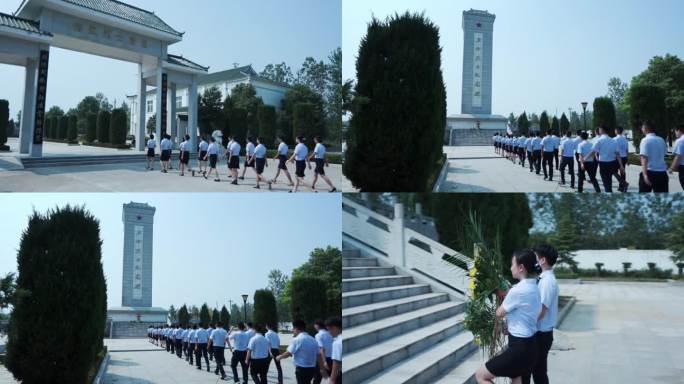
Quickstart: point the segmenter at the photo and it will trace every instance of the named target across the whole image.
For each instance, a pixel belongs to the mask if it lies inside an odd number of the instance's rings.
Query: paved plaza
[[[543,177],[543,169],[540,175],[529,172],[529,165],[525,168],[495,154],[493,146],[474,146],[470,147],[444,147],[444,151],[449,159],[449,170],[440,192],[552,192],[576,192],[576,189],[570,189],[570,179],[566,168],[566,185],[562,186],[558,184],[560,180],[560,172],[554,169],[554,181],[546,181]],[[629,184],[629,192],[638,192],[638,179],[641,167],[630,165],[627,169],[627,180]],[[669,192],[681,192],[677,174],[669,175]],[[593,187],[585,181],[585,192],[593,193]],[[617,193],[618,181],[613,177],[613,190]],[[602,191],[604,190],[600,175],[596,174]]]
[[[214,361],[210,361],[211,372],[207,372],[203,362],[203,370],[198,370],[183,359],[181,359],[150,343],[145,339],[105,339],[105,344],[109,349],[111,358],[105,375],[103,379],[103,384],[141,384],[164,383],[214,383],[220,378],[213,373],[215,367]],[[282,361],[284,383],[296,383],[292,358]],[[277,383],[277,372],[273,363],[271,363],[267,381]],[[228,366],[224,368],[231,378],[230,367],[230,352],[226,350],[225,355]],[[291,339],[290,335],[281,334],[281,340],[283,344],[288,343]],[[241,369],[238,370],[241,378]],[[248,381],[252,382],[251,376]]]
[[[267,184],[262,184],[262,190],[255,189],[256,182],[253,170],[249,169],[245,176],[245,180],[239,180],[240,186],[231,185],[225,162],[220,163],[218,169],[221,173],[221,183],[216,183],[213,179],[206,180],[200,176],[192,177],[189,173],[181,178],[176,168],[166,174],[160,173],[159,162],[155,162],[155,171],[145,170],[145,162],[92,165],[60,166],[24,169],[15,152],[11,153],[0,153],[0,192],[153,192],[157,191],[170,192],[269,192]],[[70,146],[59,143],[45,143],[43,153],[47,156],[60,156],[111,155],[116,154],[129,155],[141,152],[131,150],[121,151],[113,149],[82,146]],[[332,164],[324,170],[341,192],[342,177],[341,165]],[[290,190],[286,177],[282,173],[271,191],[286,192]],[[269,160],[263,175],[268,179],[274,178],[277,169],[277,161]],[[320,178],[316,185],[319,192],[323,193],[328,191],[328,185]],[[310,183],[313,177],[313,170],[306,170],[306,181]],[[294,164],[287,163],[290,173],[294,178]],[[303,187],[299,191],[310,192],[309,188]],[[191,161],[191,166],[196,167],[196,161]],[[173,161],[173,166],[177,167],[177,162]]]

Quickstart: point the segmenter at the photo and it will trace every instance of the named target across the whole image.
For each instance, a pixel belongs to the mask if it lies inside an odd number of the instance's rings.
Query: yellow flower
[[[477,269],[474,267],[470,269],[469,274],[470,277],[475,277],[477,272]]]
[[[474,340],[475,343],[479,345],[481,345],[481,340],[479,336],[476,336]]]

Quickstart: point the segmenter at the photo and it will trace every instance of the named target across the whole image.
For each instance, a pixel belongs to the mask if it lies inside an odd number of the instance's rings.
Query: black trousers
[[[599,161],[599,170],[604,188],[605,192],[612,193],[612,179],[618,172],[619,166],[617,161]]]
[[[207,350],[207,343],[198,343],[197,346],[198,347],[196,351],[195,350],[196,365],[201,369],[202,367],[201,358],[204,357],[208,372],[210,368]]]
[[[188,351],[188,342],[184,341],[183,344],[183,353],[187,361],[189,356]]]
[[[555,160],[555,167],[558,171],[559,167],[559,151],[558,149],[554,149],[553,151],[553,155]]]
[[[523,148],[519,148],[519,155],[522,167],[525,167],[525,149]]]
[[[531,151],[527,151],[527,157],[529,165],[530,171],[531,172],[532,172],[534,168],[533,161],[533,152]]]
[[[316,373],[316,367],[312,367],[308,368],[302,367],[297,366],[295,370],[295,376],[298,384],[311,384],[312,381]]]
[[[247,351],[240,351],[234,350],[232,354],[231,363],[231,368],[233,373],[234,381],[239,382],[238,372],[237,369],[238,363],[241,365],[244,384],[248,382],[248,367],[246,363],[246,357]]]
[[[680,163],[678,170],[679,181],[682,188],[683,190],[684,188],[684,165],[681,165]]]
[[[275,364],[278,375],[278,383],[281,384],[283,383],[283,376],[281,364],[280,362],[274,359],[273,359]],[[280,350],[275,348],[271,348],[271,354],[275,357],[276,357],[280,354]],[[269,366],[270,364],[270,356],[269,358]]]
[[[571,179],[571,187],[575,188],[574,187],[575,183],[574,162],[574,158],[570,157],[563,156],[561,160],[560,167],[561,180],[564,185],[565,183],[565,170],[566,166],[570,168],[569,169],[568,171]]]
[[[194,364],[193,358],[195,354],[195,344],[193,343],[188,343],[187,352],[189,362],[191,365]]]
[[[170,342],[168,337],[165,337],[166,350],[167,352],[171,352],[171,349],[172,343]]]
[[[225,363],[224,351],[225,347],[221,346],[212,346],[213,353],[216,365],[215,373],[220,373],[223,379],[226,375],[223,366]]]
[[[322,367],[318,366],[318,367],[314,376],[313,383],[316,384],[320,384],[323,378],[320,371],[321,371]],[[326,362],[328,366],[328,370],[327,371],[329,377],[332,371],[332,358],[327,358],[326,356]]]
[[[639,193],[648,193],[652,192],[659,193],[669,193],[669,178],[666,171],[661,172],[647,171],[649,180],[651,182],[650,186],[645,183],[643,179],[643,171],[639,177]],[[681,181],[681,173],[680,174],[680,183]],[[681,171],[681,165],[679,170]]]
[[[587,175],[588,174],[590,181],[594,188],[595,192],[600,193],[601,191],[599,184],[596,178],[597,168],[598,164],[594,161],[590,162],[585,162],[585,169],[582,168],[580,163],[580,170],[578,186],[578,192],[583,192],[583,185]]]
[[[549,178],[547,179],[552,180],[553,180],[553,152],[543,152],[543,155],[542,166],[544,170],[544,176]],[[548,174],[547,171],[547,167],[548,169]]]
[[[535,335],[535,339],[537,346],[537,357],[535,365],[532,370],[531,375],[529,374],[522,377],[522,382],[525,384],[530,384],[530,375],[533,379],[535,384],[548,384],[549,382],[547,371],[547,356],[553,342],[553,331],[547,332],[537,332]]]
[[[267,384],[267,377],[269,365],[269,358],[263,358],[261,359],[251,359],[249,369],[250,367],[250,373],[252,378],[256,384]]]
[[[182,356],[183,350],[182,352],[183,346],[183,344],[182,339],[176,339],[175,345],[176,353],[177,357],[181,358]]]
[[[579,177],[579,172],[581,171],[582,167],[581,168],[581,163],[579,155],[579,153],[575,153],[575,158],[577,166],[577,174]]]
[[[535,167],[536,173],[536,174],[540,174],[541,168],[541,163],[542,151],[540,150],[534,150],[533,153],[533,159]]]
[[[625,168],[625,172],[624,176],[618,171],[615,175],[616,178],[621,186],[626,182],[626,175],[627,161],[627,157],[622,157],[621,159],[623,167]]]

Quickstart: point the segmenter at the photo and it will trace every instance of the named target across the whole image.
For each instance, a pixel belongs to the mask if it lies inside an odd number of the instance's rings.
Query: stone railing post
[[[392,232],[394,235],[393,243],[395,244],[395,251],[396,255],[390,256],[396,259],[394,260],[399,263],[402,267],[406,267],[406,260],[405,243],[404,239],[405,235],[404,218],[404,205],[400,203],[396,203],[394,206],[394,227],[392,228]]]

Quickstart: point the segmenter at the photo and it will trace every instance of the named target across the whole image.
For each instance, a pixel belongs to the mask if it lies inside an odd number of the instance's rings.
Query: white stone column
[[[395,262],[403,267],[406,267],[405,237],[404,218],[404,205],[400,203],[394,203],[394,219],[393,223],[394,225],[390,232],[394,233],[393,240],[393,251],[390,256]]]
[[[137,124],[136,147],[140,151],[144,150],[145,145],[146,123],[146,82],[143,73],[143,69],[142,64],[139,64],[138,91],[138,109],[137,114],[138,119]]]
[[[35,59],[27,59],[25,70],[25,81],[24,96],[22,112],[20,132],[19,136],[20,148],[20,154],[28,154],[31,152],[31,148],[35,124],[35,106],[37,94],[37,81],[38,61]]]
[[[155,73],[157,89],[156,90],[156,97],[155,110],[156,118],[155,137],[158,141],[161,135],[162,125],[163,103],[167,101],[163,99],[162,94],[162,78],[163,70],[160,61],[156,70],[156,75]]]
[[[168,106],[167,129],[167,133],[173,138],[177,137],[176,108],[176,83],[172,84],[169,84],[169,88],[167,92],[168,96]]]
[[[193,76],[191,84],[189,88],[188,99],[188,123],[187,132],[190,136],[191,149],[191,153],[196,153],[197,149],[197,128],[198,124],[197,85],[197,77]]]

